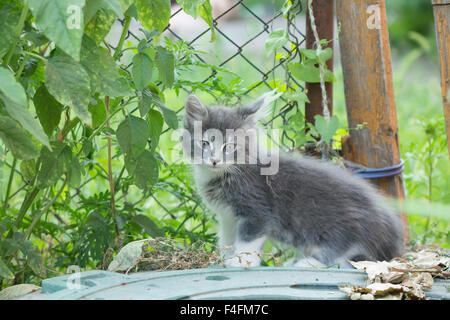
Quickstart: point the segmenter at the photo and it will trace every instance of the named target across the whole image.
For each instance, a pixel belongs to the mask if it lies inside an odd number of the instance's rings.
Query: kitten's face
[[[186,111],[184,119],[184,126],[190,134],[189,141],[183,143],[185,150],[185,154],[190,154],[192,159],[206,168],[215,171],[223,171],[244,159],[248,160],[251,155],[248,150],[256,147],[256,139],[252,141],[251,135],[257,137],[254,132],[256,122],[261,115],[259,112],[263,103],[260,101],[253,105],[246,107],[231,108],[227,107],[206,107],[202,103],[196,96],[190,95],[187,100],[186,105]]]

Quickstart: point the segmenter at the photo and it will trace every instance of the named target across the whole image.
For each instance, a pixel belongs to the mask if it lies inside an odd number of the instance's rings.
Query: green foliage
[[[39,154],[38,149],[31,139],[21,127],[14,120],[9,117],[4,116],[0,116],[0,137],[8,148],[17,159],[26,160],[37,158]]]
[[[0,97],[4,104],[4,109],[6,113],[8,113],[11,118],[19,122],[23,128],[30,132],[33,136],[47,146],[49,146],[48,139],[38,121],[34,119],[27,109],[28,105],[27,97],[25,91],[20,83],[16,81],[13,74],[7,69],[0,67]]]
[[[37,90],[33,97],[33,101],[39,121],[46,134],[51,137],[54,131],[59,124],[61,118],[61,114],[63,109],[63,105],[58,102],[48,91],[45,86],[46,85],[41,85]]]
[[[330,143],[334,135],[339,127],[339,121],[338,116],[334,115],[328,120],[326,120],[323,116],[319,115],[315,115],[315,128],[322,138],[326,143]]]
[[[150,30],[157,29],[160,33],[165,29],[169,22],[170,17],[170,13],[171,7],[170,0],[134,0],[138,11],[138,18],[141,22],[145,29]]]
[[[331,71],[327,69],[324,63],[332,57],[332,52],[331,48],[327,48],[323,50],[318,50],[306,49],[302,48],[300,51],[302,55],[303,59],[303,63],[289,63],[288,66],[289,70],[294,77],[301,81],[313,83],[320,83],[320,69],[318,64],[324,64],[325,69],[324,72],[324,82],[330,82],[335,81],[334,75]]]
[[[447,149],[447,142],[445,128],[445,124],[443,116],[437,117],[425,120],[417,120],[417,124],[424,134],[426,140],[411,142],[408,147],[408,152],[406,152],[407,165],[411,173],[405,175],[405,180],[410,197],[426,200],[426,203],[418,203],[412,211],[421,214],[418,216],[410,216],[410,223],[415,226],[413,241],[423,244],[430,242],[439,242],[448,243],[450,239],[450,235],[448,231],[448,221],[440,219],[436,219],[437,213],[433,207],[428,207],[427,202],[436,202],[450,205],[449,180],[450,164],[448,160]]]
[[[186,13],[196,18],[199,16],[206,22],[211,29],[211,41],[214,41],[216,39],[215,30],[213,27],[212,12],[212,7],[209,0],[177,0],[177,2],[183,9]]]
[[[412,47],[415,43],[405,36],[410,32],[416,32],[430,39],[434,46],[435,40],[434,33],[434,24],[433,7],[431,1],[417,0],[410,0],[406,1],[386,1],[386,9],[388,18],[390,39],[396,47],[403,46]]]
[[[60,0],[56,2],[52,0],[29,0],[29,7],[34,17],[34,21],[39,29],[43,31],[47,38],[54,42],[57,46],[77,61],[80,59],[80,50],[83,33],[83,27],[84,21],[81,12],[85,4],[85,0]]]
[[[42,1],[30,0],[22,2],[12,0],[0,7],[0,137],[1,141],[0,214],[0,286],[32,280],[44,276],[42,264],[63,270],[72,263],[85,267],[104,267],[109,254],[127,242],[145,235],[152,236],[172,235],[213,241],[215,236],[207,234],[208,223],[200,213],[203,208],[182,167],[176,167],[166,162],[159,146],[164,127],[178,129],[178,114],[165,102],[168,89],[178,88],[189,78],[179,75],[180,71],[198,63],[193,51],[185,44],[176,45],[167,39],[160,44],[160,34],[168,24],[170,16],[170,0],[80,0]],[[125,15],[125,21],[130,21],[130,14],[140,19],[146,36],[136,47],[123,47],[130,23],[124,23],[121,39],[114,52],[104,40],[116,19]],[[160,199],[184,199],[181,205],[169,211],[161,201],[159,212],[143,213],[138,204],[149,197],[157,202],[156,193]],[[182,2],[190,15],[199,16],[212,27],[211,7],[208,0]],[[133,66],[127,69],[128,61],[118,61],[126,50],[131,50]],[[203,83],[194,81],[182,87],[195,89]],[[9,176],[3,175],[5,163],[12,163]],[[189,232],[184,228],[198,221],[201,225]],[[4,188],[3,179],[8,179],[5,193]],[[169,220],[163,213],[170,212]],[[140,117],[134,113],[139,108]]]
[[[66,56],[55,56],[48,59],[46,64],[45,75],[46,80],[45,84],[48,90],[60,104],[69,106],[80,120],[87,124],[91,124],[91,115],[88,110],[89,99],[91,91],[90,86],[90,78],[88,73],[81,64]]]
[[[265,43],[266,52],[271,53],[271,51],[276,51],[282,48],[289,40],[287,33],[285,29],[279,29],[272,31],[268,36]]]
[[[137,90],[143,90],[152,79],[153,66],[153,62],[147,54],[143,53],[137,53],[133,58],[132,74],[135,85]]]

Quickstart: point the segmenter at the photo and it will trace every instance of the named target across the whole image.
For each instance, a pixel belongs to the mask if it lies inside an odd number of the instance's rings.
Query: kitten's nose
[[[212,160],[211,160],[213,167],[215,167],[222,162],[221,161],[221,160],[214,159]]]

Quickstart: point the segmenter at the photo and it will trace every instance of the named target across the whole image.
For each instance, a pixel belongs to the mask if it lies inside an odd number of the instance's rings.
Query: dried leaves
[[[355,268],[366,271],[368,278],[368,285],[365,287],[345,286],[340,288],[341,291],[347,293],[351,299],[356,300],[391,299],[426,299],[425,291],[431,290],[435,277],[446,279],[450,279],[450,256],[448,250],[437,248],[428,248],[422,247],[407,253],[402,256],[389,261],[374,262],[370,261],[350,262]]]

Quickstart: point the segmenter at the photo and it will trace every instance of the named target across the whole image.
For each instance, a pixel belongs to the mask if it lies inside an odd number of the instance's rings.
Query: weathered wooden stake
[[[450,103],[449,99],[450,89],[450,77],[449,72],[450,60],[450,56],[449,52],[450,48],[450,0],[431,0],[434,7],[435,25],[437,44],[440,60],[441,85],[444,110],[444,115],[446,123],[447,141],[449,156],[450,158]]]
[[[335,0],[314,0],[312,5],[318,34],[320,39],[334,40],[334,22]],[[310,101],[305,107],[305,118],[306,122],[314,123],[314,115],[322,115],[322,95],[320,85],[320,83],[306,83],[307,94]],[[310,17],[308,9],[306,7],[306,48],[310,49],[314,49],[315,40],[311,26]],[[327,81],[326,87],[328,106],[331,115],[333,110],[332,83]],[[333,70],[333,57],[326,63],[329,70]],[[333,48],[334,41],[331,41],[327,47]]]
[[[401,160],[400,156],[396,109],[393,87],[391,59],[386,15],[385,0],[341,0],[336,3],[337,18],[341,29],[339,36],[345,91],[347,112],[350,135],[343,140],[343,152],[346,159],[371,168],[382,168],[399,164]],[[403,180],[400,174],[392,177],[373,179],[377,186],[387,195],[400,199],[404,198]],[[408,238],[408,225],[406,213],[402,213],[406,241]],[[363,129],[355,129],[357,125],[366,123]]]

